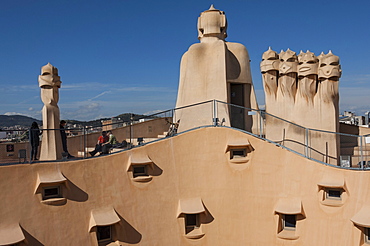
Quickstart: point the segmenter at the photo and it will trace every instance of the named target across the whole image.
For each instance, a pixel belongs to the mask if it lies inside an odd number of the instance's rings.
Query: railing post
[[[308,157],[308,149],[309,151],[308,146],[308,139],[309,129],[307,128],[305,128],[305,155],[308,159],[309,155]]]
[[[129,126],[130,134],[130,149],[131,149],[133,144],[132,143],[132,126],[133,116],[131,112],[130,117],[130,128]]]
[[[217,104],[215,98],[213,101],[213,126],[217,126],[218,125],[217,110]]]
[[[86,156],[86,146],[87,148],[86,143],[86,129],[84,125],[83,128],[83,157],[85,160]]]
[[[262,110],[259,110],[260,122],[259,121],[260,127],[259,126],[260,130],[260,138],[262,138],[263,132],[262,127],[263,121],[262,114]]]
[[[31,139],[32,129],[30,129],[28,130],[29,134],[28,139],[29,137],[28,141],[29,139],[29,162],[31,165],[32,161],[32,146]],[[40,146],[35,147],[37,148]],[[41,149],[40,150],[41,152]]]
[[[363,136],[360,136],[360,157],[361,169],[364,169],[365,165],[364,166],[363,153]]]

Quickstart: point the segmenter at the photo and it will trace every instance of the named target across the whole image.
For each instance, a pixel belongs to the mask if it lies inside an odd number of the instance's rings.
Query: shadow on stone
[[[68,189],[67,190],[66,194],[66,198],[70,200],[79,202],[83,202],[88,200],[88,194],[73,183],[71,180],[67,179],[66,185]]]
[[[45,244],[43,244],[34,237],[29,233],[21,226],[22,231],[25,237],[24,243],[25,241],[26,245],[38,246],[42,246]]]
[[[151,174],[153,176],[160,176],[163,172],[163,170],[155,164],[153,162],[153,170]]]
[[[119,222],[119,226],[115,227],[117,228],[117,239],[121,242],[132,244],[136,244],[140,242],[142,238],[142,235],[133,227],[123,218],[119,215],[118,215],[121,221]]]

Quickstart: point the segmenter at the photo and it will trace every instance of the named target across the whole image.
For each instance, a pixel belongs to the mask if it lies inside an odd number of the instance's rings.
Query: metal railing
[[[84,158],[91,158],[89,152],[93,150],[98,138],[103,130],[111,130],[119,142],[112,151],[122,151],[175,135],[176,135],[178,120],[181,118],[180,127],[182,123],[189,125],[186,131],[200,127],[228,127],[235,128],[305,157],[324,164],[340,168],[358,170],[370,170],[370,135],[356,135],[313,129],[304,127],[267,113],[263,110],[257,110],[215,100],[207,101],[164,111],[149,115],[141,116],[131,114],[130,121],[118,121],[98,127],[86,127],[66,128],[65,130],[68,135],[68,150],[74,157],[69,159]],[[33,163],[31,156],[32,147],[29,140],[29,132],[23,129],[23,133],[17,135],[24,136],[0,143],[0,165],[6,165],[18,163]],[[195,120],[191,117],[193,112],[197,112],[202,116]],[[43,129],[43,131],[60,131],[60,129]],[[67,156],[64,160],[69,160]]]
[[[227,105],[229,108],[230,121],[229,126],[243,130],[265,140],[287,149],[307,158],[324,164],[346,169],[363,170],[370,170],[370,135],[357,135],[307,128],[260,110],[242,107],[237,105],[229,104],[215,100],[215,103],[219,105]],[[239,110],[239,114],[235,113]],[[221,122],[217,118],[216,121]],[[227,125],[227,121],[223,123]],[[214,106],[218,108],[221,106]]]

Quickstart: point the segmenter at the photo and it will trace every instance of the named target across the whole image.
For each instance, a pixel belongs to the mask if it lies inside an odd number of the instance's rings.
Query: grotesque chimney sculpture
[[[321,161],[333,164],[338,164],[339,148],[339,140],[337,135],[324,131],[339,132],[339,118],[338,106],[339,102],[338,87],[339,79],[341,75],[341,70],[338,57],[333,55],[331,51],[327,54],[322,54],[317,57],[310,51],[302,52],[297,56],[295,52],[288,50],[279,54],[269,48],[262,56],[262,61],[260,65],[263,79],[266,101],[266,138],[282,143],[286,146],[301,153],[307,152],[310,157]],[[278,119],[267,114],[276,116],[296,124],[296,125]],[[312,129],[325,130],[323,131],[309,131],[297,125]],[[310,145],[309,149],[303,151],[305,141]]]
[[[201,42],[191,46],[183,56],[181,61],[179,86],[176,106],[177,108],[210,100],[217,100],[238,105],[247,108],[257,109],[257,104],[251,77],[248,51],[242,44],[226,42],[227,32],[227,20],[224,12],[216,9],[212,5],[209,10],[203,11],[198,19],[198,38]],[[227,105],[218,103],[216,112],[212,111],[212,103],[208,103],[192,107],[176,110],[176,121],[180,119],[179,132],[199,126],[213,124],[212,119],[213,113],[217,113],[217,117],[225,126],[232,126],[251,131],[255,123],[254,116],[248,115],[248,111],[237,107],[228,107]]]
[[[41,98],[44,105],[42,110],[43,122],[43,131],[41,148],[40,155],[40,160],[54,160],[61,159],[62,155],[61,135],[59,131],[54,129],[60,129],[60,113],[59,108],[57,104],[59,100],[59,93],[58,91],[61,85],[60,77],[58,75],[58,69],[48,63],[47,65],[43,66],[41,70],[41,74],[38,79],[41,90]]]

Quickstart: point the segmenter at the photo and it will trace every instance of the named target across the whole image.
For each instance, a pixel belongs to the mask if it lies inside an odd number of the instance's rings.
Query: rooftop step
[[[96,147],[87,147],[85,148],[85,152],[89,157],[89,152],[93,151],[95,148]],[[80,157],[84,157],[84,151],[78,151],[77,156]]]
[[[167,136],[168,132],[163,132],[163,134],[159,135],[158,134],[158,138],[165,138]]]
[[[361,147],[360,146],[348,147],[342,147],[341,145],[340,151],[341,155],[352,155],[356,156],[356,155],[360,156],[361,154],[361,150],[360,152]],[[370,146],[366,145],[367,146],[363,146],[362,148],[363,152],[362,150],[363,155],[370,155]]]
[[[145,143],[153,141],[159,139],[157,138],[143,138],[143,143]],[[138,145],[138,140],[136,137],[135,139],[131,139],[133,145]],[[129,144],[130,140],[130,139],[126,139],[126,140]]]

